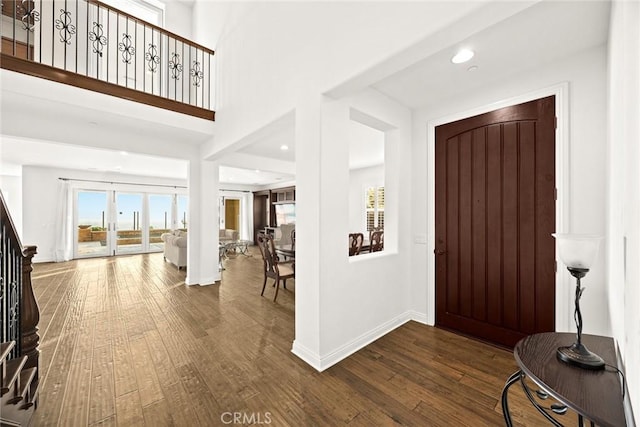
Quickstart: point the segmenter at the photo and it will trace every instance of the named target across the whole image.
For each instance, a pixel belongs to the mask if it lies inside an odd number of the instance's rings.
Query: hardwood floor
[[[516,368],[512,353],[411,321],[322,373],[316,372],[290,352],[294,334],[294,303],[295,281],[287,281],[288,290],[281,289],[276,304],[272,300],[274,289],[268,285],[264,298],[259,295],[262,286],[261,261],[256,248],[251,248],[255,257],[237,256],[226,261],[221,285],[185,287],[185,273],[164,262],[161,254],[126,256],[34,265],[33,282],[41,313],[41,387],[39,404],[32,425],[89,426],[209,426],[263,424],[278,426],[366,426],[383,425],[432,426],[503,426],[499,395],[506,379]],[[541,416],[530,407],[519,387],[511,387],[510,399],[515,425],[545,425]]]

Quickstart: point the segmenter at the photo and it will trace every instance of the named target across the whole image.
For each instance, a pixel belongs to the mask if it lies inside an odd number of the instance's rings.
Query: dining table
[[[286,259],[295,259],[295,249],[294,245],[290,244],[285,244],[281,245],[275,245],[275,251],[277,255],[282,256]]]

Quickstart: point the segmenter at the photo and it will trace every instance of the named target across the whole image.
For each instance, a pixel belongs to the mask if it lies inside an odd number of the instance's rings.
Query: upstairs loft
[[[108,5],[96,0],[2,0],[1,30],[2,38],[0,64],[1,68],[74,86],[212,121],[216,118],[213,109],[213,50],[207,48]]]

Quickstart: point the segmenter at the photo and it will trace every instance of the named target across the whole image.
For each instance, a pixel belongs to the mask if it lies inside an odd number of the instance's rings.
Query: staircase
[[[0,310],[0,361],[1,373],[0,396],[0,427],[28,425],[37,406],[39,378],[38,374],[39,362],[39,338],[38,334],[39,310],[33,292],[31,281],[32,259],[36,252],[35,246],[22,246],[1,191],[0,192]]]
[[[38,380],[36,367],[24,368],[28,358],[26,355],[18,358],[8,359],[8,356],[15,346],[15,341],[0,344],[0,361],[2,372],[2,379],[0,407],[1,407],[0,424],[2,427],[7,426],[15,426],[28,425],[32,415],[37,407]]]

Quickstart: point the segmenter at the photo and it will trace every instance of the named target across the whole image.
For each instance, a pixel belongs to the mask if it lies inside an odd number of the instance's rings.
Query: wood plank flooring
[[[269,286],[261,298],[262,263],[256,248],[250,248],[254,257],[237,256],[226,261],[221,285],[186,287],[184,272],[165,262],[161,254],[134,255],[35,265],[33,276],[34,288],[41,312],[41,385],[40,400],[32,426],[211,426],[265,424],[276,426],[380,426],[395,425],[418,426],[504,426],[500,405],[502,384],[516,368],[512,353],[411,321],[320,374],[289,352],[294,338],[294,303],[295,281],[287,281],[288,290],[281,289],[276,304],[272,300],[274,289]],[[527,402],[521,389],[513,386],[510,401],[516,426],[546,425],[543,419]]]

